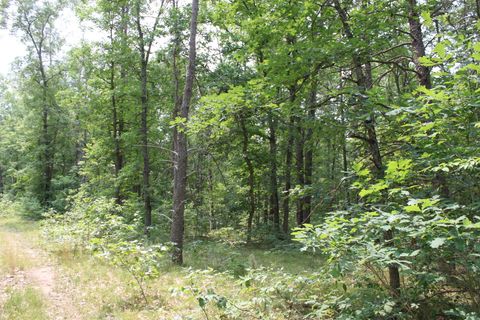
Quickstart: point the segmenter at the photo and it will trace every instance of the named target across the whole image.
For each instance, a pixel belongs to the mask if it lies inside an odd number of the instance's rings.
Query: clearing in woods
[[[73,303],[71,295],[73,291],[68,288],[71,282],[62,272],[62,268],[40,247],[38,234],[35,223],[13,218],[2,218],[0,222],[0,319],[20,319],[24,320],[33,319],[79,319]]]

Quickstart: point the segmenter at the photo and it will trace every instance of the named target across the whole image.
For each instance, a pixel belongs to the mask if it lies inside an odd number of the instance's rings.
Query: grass
[[[40,292],[34,288],[30,287],[19,289],[12,289],[7,292],[8,297],[1,310],[0,319],[5,320],[46,320],[48,319],[43,298]]]
[[[282,247],[261,248],[225,242],[204,240],[188,242],[185,248],[185,257],[186,265],[182,267],[172,265],[167,255],[161,266],[159,276],[146,282],[146,290],[148,297],[148,305],[143,301],[138,287],[129,273],[122,269],[116,268],[93,256],[87,251],[82,251],[66,243],[53,245],[46,242],[42,244],[51,254],[56,262],[56,271],[61,274],[62,281],[57,281],[58,291],[68,296],[71,313],[81,315],[82,319],[200,319],[204,320],[221,319],[304,319],[301,315],[307,313],[297,301],[303,293],[309,290],[322,290],[322,288],[305,288],[303,284],[296,283],[296,277],[302,274],[309,275],[318,270],[321,263],[321,257],[302,253],[295,248]],[[8,300],[4,306],[4,319],[45,319],[45,306],[38,292],[30,287],[23,290],[10,292]],[[16,217],[0,217],[0,235],[18,236],[21,241],[37,241],[39,233],[39,224]],[[16,252],[14,244],[10,243],[0,256],[0,269],[29,268],[29,261]],[[221,305],[222,299],[228,300],[228,309]]]
[[[56,252],[59,261],[71,282],[63,289],[75,295],[74,302],[84,319],[208,319],[259,319],[258,317],[236,310],[239,315],[225,318],[225,310],[218,308],[215,301],[209,302],[203,311],[199,304],[199,298],[203,296],[214,296],[223,297],[237,305],[233,308],[241,308],[260,296],[278,298],[277,302],[272,304],[272,310],[264,310],[269,317],[259,317],[263,319],[302,319],[294,316],[287,316],[289,306],[283,302],[292,300],[296,297],[282,297],[282,290],[294,292],[296,284],[288,284],[288,276],[311,273],[320,263],[320,257],[303,254],[273,250],[267,251],[243,246],[235,247],[225,244],[204,241],[187,246],[185,257],[187,264],[183,267],[174,266],[168,263],[168,256],[161,268],[159,277],[147,282],[148,305],[143,301],[138,287],[129,273],[121,269],[113,267],[85,252],[75,252],[57,248]],[[251,281],[248,288],[244,285],[242,276],[248,276],[250,267],[262,271],[266,277],[273,276],[268,280]],[[267,291],[270,286],[282,283],[277,289],[279,293]]]
[[[22,255],[16,244],[3,234],[0,234],[0,274],[6,274],[15,272],[17,270],[24,270],[30,265],[30,261]]]
[[[17,270],[24,270],[32,266],[32,260],[28,258],[20,245],[18,238],[19,234],[23,237],[33,239],[36,237],[38,226],[34,223],[22,219],[18,217],[9,216],[0,218],[0,274],[11,273],[15,272]]]

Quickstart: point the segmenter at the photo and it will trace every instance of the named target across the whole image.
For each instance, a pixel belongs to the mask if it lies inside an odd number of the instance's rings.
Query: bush
[[[453,315],[462,313],[480,315],[480,218],[464,207],[450,203],[444,203],[436,196],[428,198],[413,198],[406,188],[389,189],[383,196],[384,202],[375,202],[379,183],[374,186],[368,186],[362,195],[373,197],[358,205],[350,207],[348,211],[338,211],[327,214],[324,222],[316,226],[308,224],[294,232],[295,239],[304,245],[304,249],[320,250],[328,258],[324,268],[340,282],[344,285],[345,292],[337,296],[330,302],[338,319],[348,319],[352,317],[356,319],[428,319],[448,315],[454,319],[463,319]],[[393,265],[399,268],[402,278],[402,287],[399,295],[392,294],[386,270]],[[391,232],[395,237],[390,243],[384,243],[384,232]]]
[[[95,199],[80,196],[75,199],[73,207],[64,214],[60,215],[52,211],[46,215],[46,219],[43,224],[44,235],[48,239],[50,244],[56,245],[62,248],[69,247],[75,252],[80,249],[85,249],[90,251],[98,257],[112,265],[124,269],[132,276],[134,284],[138,286],[143,299],[147,303],[146,281],[159,275],[161,260],[168,247],[164,245],[150,243],[145,237],[141,225],[141,217],[135,216],[132,223],[123,217],[124,207],[115,203],[114,199],[100,198]]]
[[[15,199],[11,196],[7,194],[5,194],[0,197],[0,215],[8,216],[17,215],[21,215],[29,219],[38,220],[42,218],[43,209],[41,205],[37,199],[33,196],[25,196]]]

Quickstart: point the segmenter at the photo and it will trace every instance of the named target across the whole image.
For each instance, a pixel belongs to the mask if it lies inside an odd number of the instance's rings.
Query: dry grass
[[[61,299],[66,300],[57,303],[63,306],[68,305],[71,311],[65,319],[153,319],[210,319],[259,319],[247,312],[240,317],[225,317],[224,311],[216,307],[214,303],[208,303],[203,311],[199,304],[198,295],[210,291],[231,301],[252,301],[255,297],[256,291],[238,284],[239,277],[245,269],[266,266],[276,269],[282,268],[296,275],[301,270],[308,272],[317,266],[316,258],[298,254],[293,251],[287,254],[282,251],[268,251],[252,248],[240,247],[236,248],[212,242],[197,243],[194,247],[187,247],[186,258],[188,265],[182,268],[171,265],[166,257],[158,278],[147,282],[147,291],[148,305],[142,298],[138,287],[129,273],[121,269],[112,267],[89,253],[68,245],[42,243],[43,249],[36,243],[39,238],[38,225],[34,223],[25,224],[23,220],[12,218],[0,218],[0,225],[0,269],[9,272],[16,269],[27,269],[44,262],[41,258],[31,260],[31,253],[26,255],[19,251],[25,250],[25,245],[19,247],[18,242],[28,243],[28,247],[34,247],[36,251],[49,251],[56,275],[56,291],[63,294]],[[30,289],[9,294],[8,305],[13,306],[8,310],[14,310],[18,304],[39,312],[40,317],[31,319],[41,319],[44,307],[39,296]],[[301,319],[287,316],[281,311],[274,310],[267,319]],[[30,319],[28,314],[21,318],[8,317],[3,319]],[[47,310],[51,310],[52,301],[45,301]]]
[[[28,287],[22,288],[12,289],[8,291],[8,297],[6,301],[0,309],[0,320],[47,320],[48,318],[45,307],[45,303],[41,294],[36,288]]]
[[[7,220],[3,220],[0,224],[0,274],[10,274],[16,271],[20,270],[24,270],[32,266],[33,261],[26,255],[20,242],[15,232],[12,232],[8,226],[13,222],[12,218]]]

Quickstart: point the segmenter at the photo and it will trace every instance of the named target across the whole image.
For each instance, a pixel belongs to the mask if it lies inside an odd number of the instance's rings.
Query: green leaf
[[[433,52],[437,53],[437,54],[441,59],[445,59],[446,57],[446,47],[444,43],[443,42],[439,42],[435,47],[433,51]]]
[[[423,17],[423,22],[425,26],[430,27],[434,26],[433,25],[433,21],[431,17],[430,12],[426,11],[423,11],[421,14],[422,19]]]
[[[439,64],[431,59],[423,56],[418,59],[421,65],[428,67],[435,66]]]
[[[409,205],[404,207],[405,211],[410,213],[413,212],[421,212],[421,210],[418,204],[411,204],[413,205]]]

